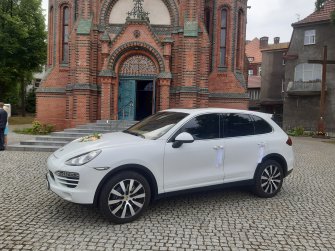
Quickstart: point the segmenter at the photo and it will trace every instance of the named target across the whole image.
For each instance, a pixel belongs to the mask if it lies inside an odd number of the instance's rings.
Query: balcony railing
[[[321,91],[321,81],[317,81],[313,82],[289,82],[287,88],[287,93],[288,95],[301,96],[305,96],[320,95]]]

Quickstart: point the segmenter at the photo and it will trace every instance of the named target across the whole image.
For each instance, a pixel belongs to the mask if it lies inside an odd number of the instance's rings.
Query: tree
[[[0,99],[4,99],[8,93],[15,89],[21,89],[21,112],[25,116],[25,92],[26,84],[31,82],[33,72],[39,72],[46,61],[46,37],[45,22],[41,6],[41,0],[1,0],[0,3]]]
[[[316,10],[319,10],[324,6],[325,2],[330,1],[335,1],[333,0],[316,0],[315,4]],[[332,23],[335,24],[335,9],[331,14],[330,18],[331,18]]]

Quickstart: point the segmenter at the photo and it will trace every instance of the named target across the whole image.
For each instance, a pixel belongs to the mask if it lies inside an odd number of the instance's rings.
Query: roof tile
[[[326,21],[330,21],[330,18],[331,14],[335,9],[335,1],[331,0],[327,0],[329,1],[326,1],[323,7],[319,10],[317,10],[305,18],[297,22],[292,24],[292,26],[296,26],[304,24],[317,22]]]

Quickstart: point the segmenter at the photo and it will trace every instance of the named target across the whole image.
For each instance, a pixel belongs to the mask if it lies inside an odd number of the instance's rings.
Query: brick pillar
[[[101,84],[101,118],[102,120],[106,119],[106,120],[111,118],[111,108],[112,102],[111,104],[112,94],[112,77],[99,77],[99,80]]]
[[[112,105],[111,109],[112,113],[111,112],[111,117],[113,120],[117,120],[118,118],[118,89],[119,85],[118,78],[114,77],[112,80],[112,86],[111,84],[112,90]]]
[[[162,110],[169,109],[170,107],[170,91],[171,79],[159,79],[159,84],[158,82],[159,88],[159,97],[160,95],[159,104],[159,109]]]

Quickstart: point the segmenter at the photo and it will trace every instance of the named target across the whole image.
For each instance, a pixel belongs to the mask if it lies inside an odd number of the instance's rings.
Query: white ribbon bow
[[[224,149],[224,148],[225,147],[221,146],[217,148],[216,164],[216,167],[219,168],[222,166],[223,166]]]
[[[259,153],[258,164],[259,164],[261,163],[264,156],[265,150],[265,143],[263,142],[258,144],[259,146]]]

